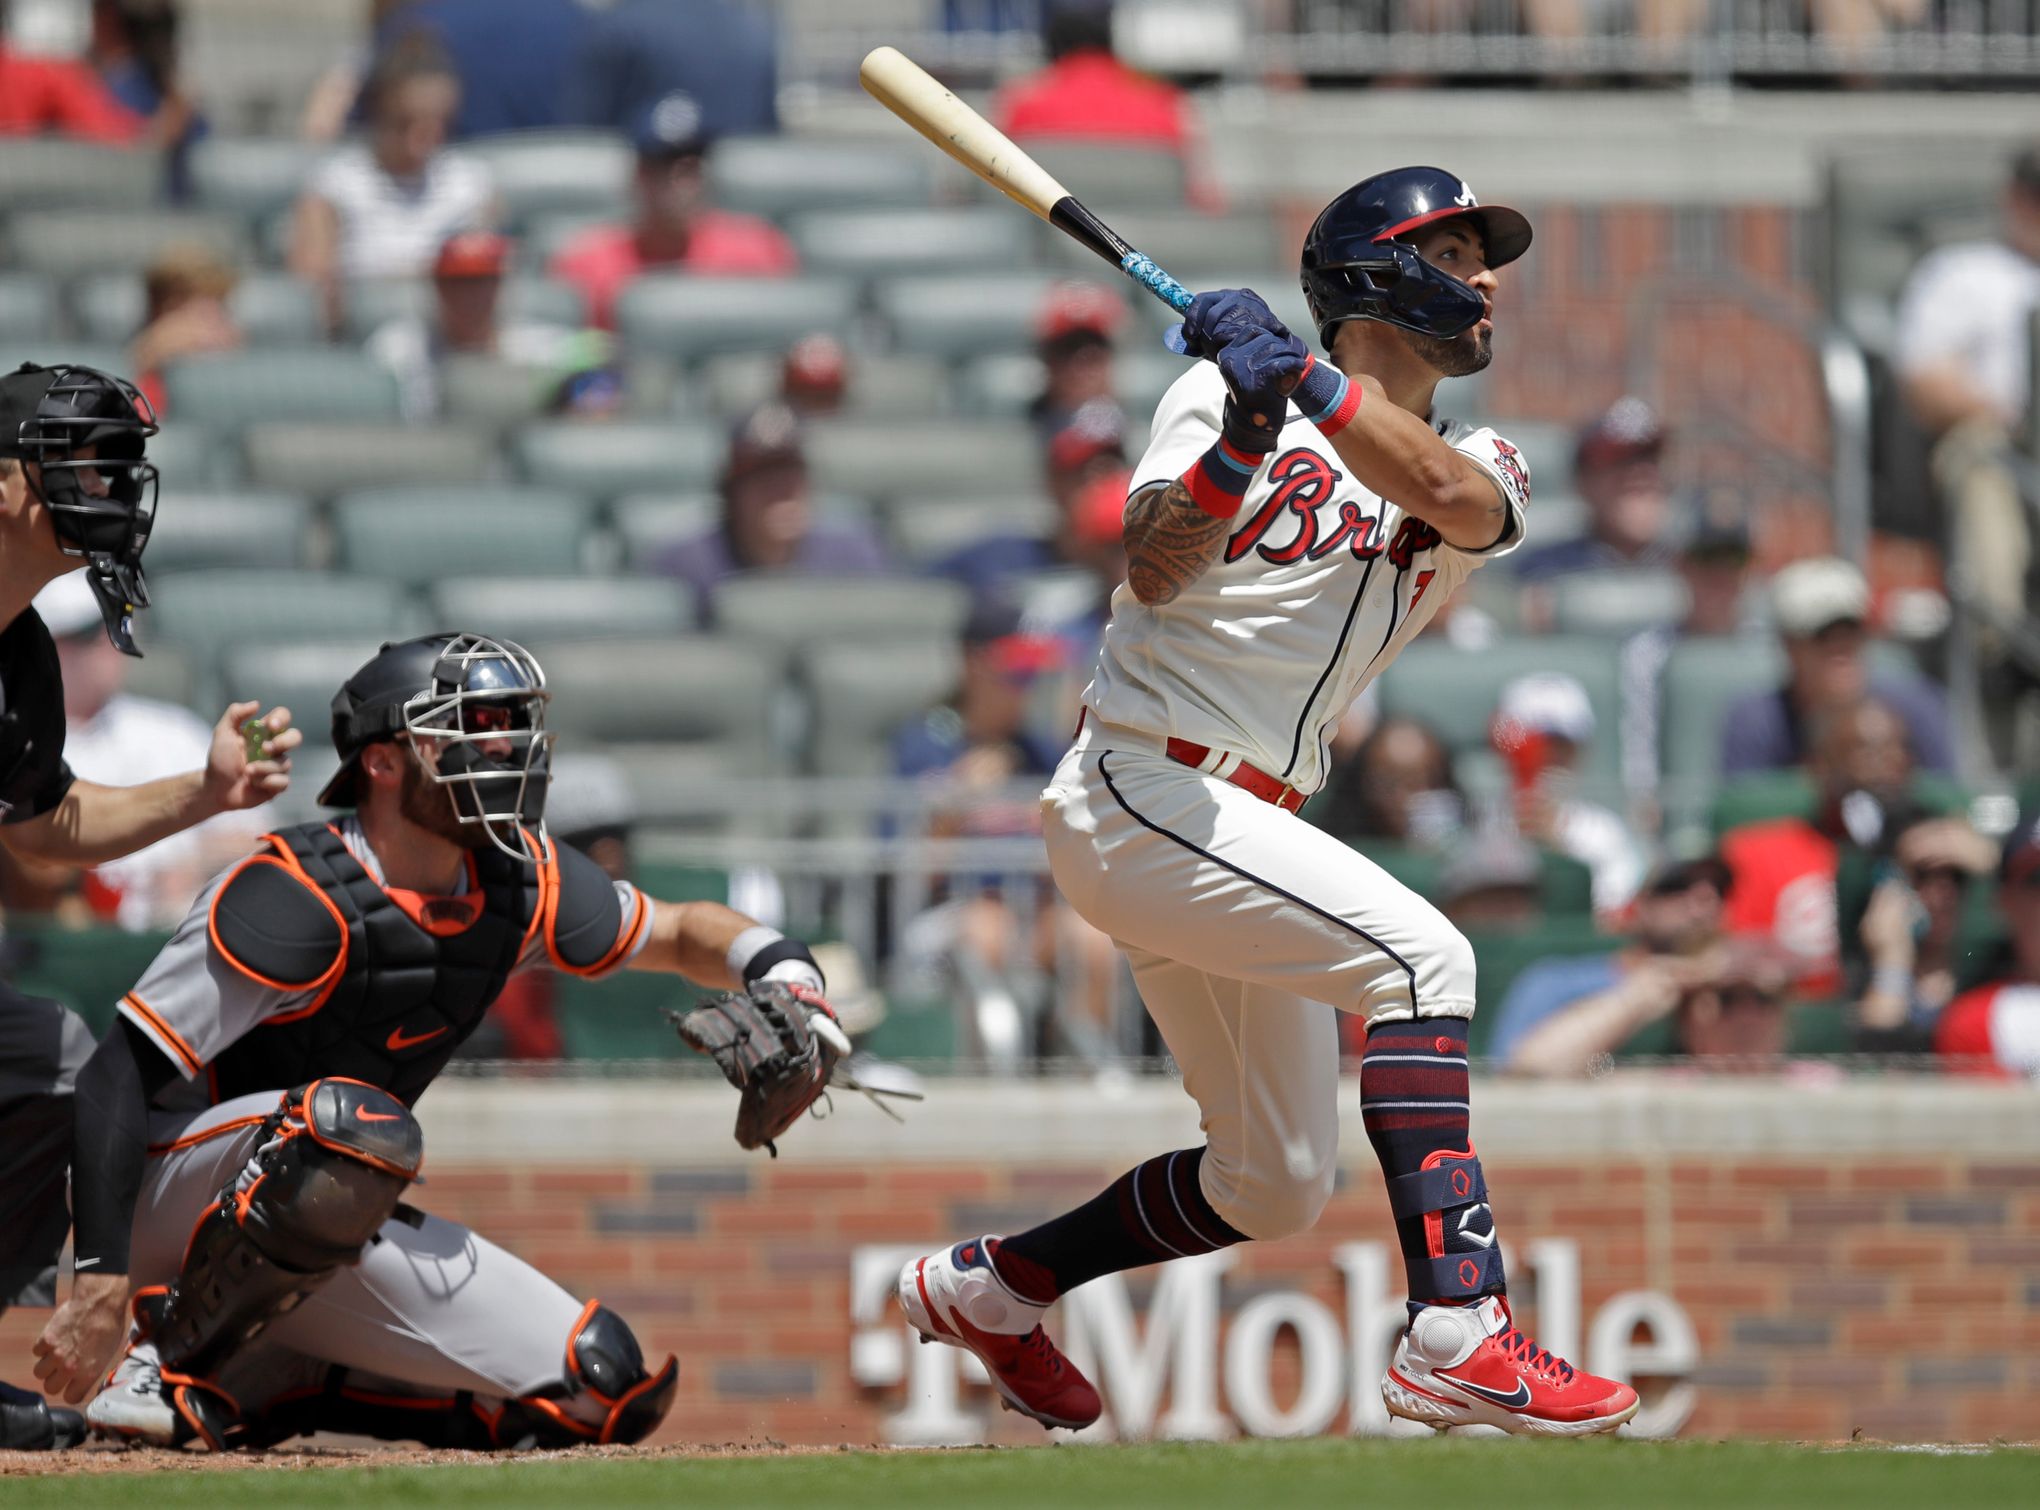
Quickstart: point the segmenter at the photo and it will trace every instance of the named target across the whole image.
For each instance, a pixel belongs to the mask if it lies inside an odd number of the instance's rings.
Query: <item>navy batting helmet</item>
[[[1499,267],[1520,257],[1530,244],[1533,232],[1526,217],[1512,208],[1480,205],[1464,180],[1436,167],[1412,166],[1369,177],[1338,196],[1318,216],[1303,245],[1300,280],[1324,345],[1329,350],[1336,325],[1350,319],[1377,320],[1424,336],[1451,337],[1471,327],[1483,316],[1483,298],[1464,282],[1423,261],[1410,246],[1396,239],[1422,226],[1454,217],[1471,221],[1482,238],[1487,266]]]

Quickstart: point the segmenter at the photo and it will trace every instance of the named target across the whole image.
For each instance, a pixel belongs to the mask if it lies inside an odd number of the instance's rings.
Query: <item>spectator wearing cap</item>
[[[321,290],[330,323],[339,325],[345,283],[358,280],[418,278],[427,274],[445,241],[459,231],[487,227],[498,218],[492,179],[483,163],[444,146],[459,99],[459,83],[444,55],[417,38],[378,61],[363,90],[369,130],[365,142],[342,147],[316,169],[295,210],[288,256],[289,270]]]
[[[239,279],[233,267],[208,249],[194,245],[167,247],[144,272],[144,317],[130,347],[130,360],[138,386],[159,414],[165,413],[162,368],[184,358],[240,349],[245,336],[227,303]]]
[[[936,573],[960,582],[975,594],[1015,592],[1020,578],[1083,564],[1086,511],[1094,517],[1102,483],[1117,487],[1122,511],[1128,479],[1125,414],[1112,399],[1093,399],[1080,408],[1048,437],[1043,448],[1043,480],[1056,512],[1056,526],[1050,539],[1017,531],[993,535],[966,547],[937,564]]]
[[[460,358],[494,361],[531,369],[534,385],[545,371],[558,365],[575,334],[565,327],[536,321],[502,319],[500,306],[503,284],[512,264],[513,247],[509,239],[493,231],[473,230],[458,232],[441,245],[431,267],[433,299],[430,311],[398,317],[371,333],[365,350],[397,378],[403,417],[416,423],[438,418],[443,408],[443,374],[449,360]]]
[[[1053,435],[1090,401],[1113,398],[1116,392],[1115,344],[1126,318],[1125,306],[1114,291],[1093,283],[1071,281],[1055,284],[1046,296],[1037,322],[1036,349],[1043,366],[1043,391],[1030,403],[1028,415],[1045,438]]]
[[[1060,142],[1116,144],[1149,148],[1173,154],[1182,164],[1188,199],[1205,209],[1220,209],[1219,195],[1203,165],[1201,138],[1189,99],[1177,86],[1130,69],[1113,52],[1111,0],[1050,0],[1043,8],[1042,33],[1049,64],[1038,72],[1005,86],[994,99],[992,117],[1002,131],[1019,143]]]
[[[1050,776],[1061,756],[1061,745],[1028,728],[1029,696],[1039,677],[1062,667],[1063,647],[1055,637],[1026,624],[1016,604],[997,595],[977,599],[961,633],[962,664],[957,688],[945,701],[902,728],[893,742],[894,770],[904,777],[943,776],[963,791],[963,809],[937,819],[938,830],[952,833],[1033,832],[1036,821],[1031,801],[1004,817],[968,811],[975,794],[993,791],[1017,779]]]
[[[1724,934],[1724,903],[1730,884],[1728,867],[1717,857],[1705,857],[1661,863],[1645,881],[1635,901],[1630,942],[1615,952],[1541,960],[1518,975],[1499,1009],[1488,1052],[1511,1070],[1532,1074],[1561,1073],[1581,1060],[1580,1043],[1619,1045],[1670,1009],[1682,988],[1711,974]]]
[[[1492,739],[1512,768],[1515,822],[1520,833],[1537,844],[1580,861],[1591,871],[1593,909],[1610,918],[1627,906],[1646,872],[1642,848],[1626,823],[1611,809],[1581,798],[1576,791],[1580,770],[1596,736],[1596,720],[1587,690],[1575,677],[1553,672],[1518,677],[1503,688],[1492,725]]]
[[[1779,571],[1771,585],[1773,616],[1787,660],[1787,680],[1776,690],[1750,693],[1729,706],[1722,724],[1720,770],[1724,778],[1791,768],[1807,761],[1813,725],[1870,695],[1902,717],[1915,761],[1926,769],[1944,773],[1953,769],[1952,739],[1945,706],[1938,692],[1920,679],[1873,671],[1868,664],[1869,589],[1860,571],[1838,558],[1818,558],[1796,562]]]
[[[830,334],[818,331],[793,343],[782,360],[780,378],[780,399],[805,419],[836,414],[844,409],[849,389],[850,366],[848,354],[840,340]]]
[[[836,577],[881,575],[892,568],[884,548],[868,526],[845,520],[816,520],[811,479],[798,416],[783,403],[767,403],[740,419],[734,426],[719,480],[723,516],[717,525],[701,535],[668,548],[657,559],[655,568],[694,586],[711,618],[714,589],[729,577],[750,571]]]
[[[1668,436],[1656,411],[1634,396],[1620,399],[1581,429],[1575,443],[1574,484],[1586,509],[1586,533],[1576,538],[1524,549],[1514,573],[1523,584],[1545,584],[1570,575],[1588,572],[1668,569],[1676,558],[1672,533],[1673,501],[1662,467]]]
[[[2029,415],[2032,317],[2040,307],[2040,144],[2017,156],[2002,195],[1998,236],[1944,246],[1928,254],[1913,271],[1898,301],[1893,356],[1903,395],[1914,417],[1935,441],[1932,469],[1947,516],[1948,544],[1964,588],[1994,614],[2013,622],[2032,616],[2035,585],[2031,527],[2010,461],[2012,437]]]
[[[1872,893],[1858,928],[1866,964],[1854,1009],[1855,1046],[1867,1052],[1930,1052],[1936,1020],[1955,995],[1964,965],[1958,954],[1965,909],[1971,887],[1990,874],[1998,859],[1995,848],[1960,815],[1937,815],[1920,810],[1897,825],[1889,863]]]
[[[655,103],[678,91],[698,100],[707,132],[716,136],[775,133],[779,128],[777,108],[778,73],[773,25],[761,8],[722,0],[622,0],[597,16],[588,39],[568,71],[564,107],[568,122],[629,132]]]
[[[0,0],[0,138],[51,135],[123,147],[141,141],[148,131],[148,119],[122,104],[87,63],[74,59],[34,57],[15,50],[7,36],[7,0]]]
[[[2006,1077],[2040,1080],[2040,813],[2028,812],[2004,841],[1997,868],[1998,906],[2009,934],[1998,965],[1989,981],[1956,997],[1940,1018],[1935,1034],[1935,1051],[1949,1062],[1949,1068]]]
[[[706,164],[714,141],[698,100],[677,92],[651,103],[633,126],[636,165],[633,177],[634,223],[591,227],[569,240],[553,259],[551,274],[582,289],[593,320],[602,329],[614,329],[616,298],[629,283],[648,272],[685,273],[703,276],[785,276],[798,270],[798,258],[789,240],[767,220],[710,206]]]

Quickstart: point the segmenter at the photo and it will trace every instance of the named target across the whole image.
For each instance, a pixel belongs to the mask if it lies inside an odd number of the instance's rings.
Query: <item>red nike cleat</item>
[[[1103,1410],[1096,1389],[1050,1340],[1039,1321],[1049,1308],[1020,1298],[1009,1289],[993,1268],[987,1246],[998,1239],[981,1237],[910,1261],[903,1267],[897,1286],[898,1300],[909,1321],[925,1341],[937,1341],[964,1348],[978,1357],[1007,1406],[1051,1428],[1081,1429],[1095,1423]]]
[[[1481,1423],[1521,1435],[1582,1436],[1613,1431],[1637,1412],[1640,1399],[1629,1385],[1580,1371],[1536,1344],[1515,1328],[1505,1300],[1491,1295],[1472,1307],[1430,1306],[1420,1311],[1404,1332],[1383,1382],[1383,1397],[1389,1413],[1437,1427]]]

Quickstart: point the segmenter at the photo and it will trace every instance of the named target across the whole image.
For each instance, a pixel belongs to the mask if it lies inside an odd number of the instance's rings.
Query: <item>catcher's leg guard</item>
[[[137,1295],[136,1310],[143,1334],[156,1347],[165,1384],[192,1401],[193,1409],[179,1408],[197,1435],[216,1447],[238,1413],[205,1378],[229,1355],[314,1292],[344,1265],[351,1264],[391,1214],[422,1163],[422,1132],[408,1109],[388,1093],[357,1081],[328,1078],[292,1090],[265,1124],[256,1152],[243,1172],[199,1217],[179,1273],[169,1287]]]
[[[639,1343],[622,1319],[597,1301],[590,1301],[579,1317],[567,1344],[563,1382],[540,1393],[507,1402],[491,1429],[497,1446],[559,1447],[584,1443],[633,1444],[647,1437],[666,1416],[677,1390],[677,1359],[670,1355],[656,1372],[647,1368]]]

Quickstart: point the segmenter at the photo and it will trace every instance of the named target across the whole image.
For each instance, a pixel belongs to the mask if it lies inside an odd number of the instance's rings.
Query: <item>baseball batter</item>
[[[1635,1391],[1554,1358],[1513,1326],[1487,1188],[1469,1136],[1467,1022],[1474,1009],[1475,961],[1469,944],[1430,904],[1295,813],[1325,777],[1326,743],[1352,699],[1409,643],[1469,572],[1522,542],[1530,483],[1520,453],[1497,433],[1434,415],[1436,384],[1488,365],[1500,269],[1528,249],[1532,228],[1518,211],[1480,204],[1463,180],[1433,167],[1378,174],[1338,196],[1316,220],[1302,252],[1302,280],[1328,361],[1315,359],[1251,291],[1200,294],[1184,319],[1183,342],[1200,361],[1163,397],[1125,514],[1129,580],[1119,588],[1077,736],[1042,797],[1050,867],[1066,899],[1117,942],[1201,1112],[1205,1143],[1145,1161],[1087,1204],[1023,1233],[969,1239],[906,1264],[897,1295],[914,1328],[978,1355],[1007,1403],[1049,1426],[1083,1428],[1100,1416],[1100,1397],[1039,1324],[1056,1298],[1102,1274],[1309,1230],[1335,1188],[1340,1010],[1366,1020],[1361,1114],[1384,1175],[1405,1264],[1411,1315],[1382,1386],[1390,1412],[1440,1427],[1481,1421],[1520,1434],[1578,1435],[1613,1430],[1638,1409]]]
[[[465,633],[387,645],[335,697],[332,734],[343,764],[320,798],[343,815],[278,831],[251,857],[212,883],[134,989],[77,1081],[74,1293],[35,1345],[44,1388],[82,1399],[128,1334],[128,1294],[134,1289],[135,1340],[85,1414],[98,1431],[169,1445],[196,1439],[217,1450],[321,1429],[463,1447],[636,1442],[658,1425],[674,1398],[676,1361],[649,1367],[627,1324],[467,1229],[401,1203],[424,1155],[414,1105],[515,972],[544,966],[594,978],[627,966],[742,989],[690,1015],[687,1034],[742,1084],[733,1066],[795,1066],[791,1094],[739,1114],[740,1142],[770,1142],[820,1094],[834,1061],[813,1044],[849,1050],[819,994],[823,977],[805,946],[714,902],[658,903],[543,833],[549,753],[543,672],[524,650]]]

